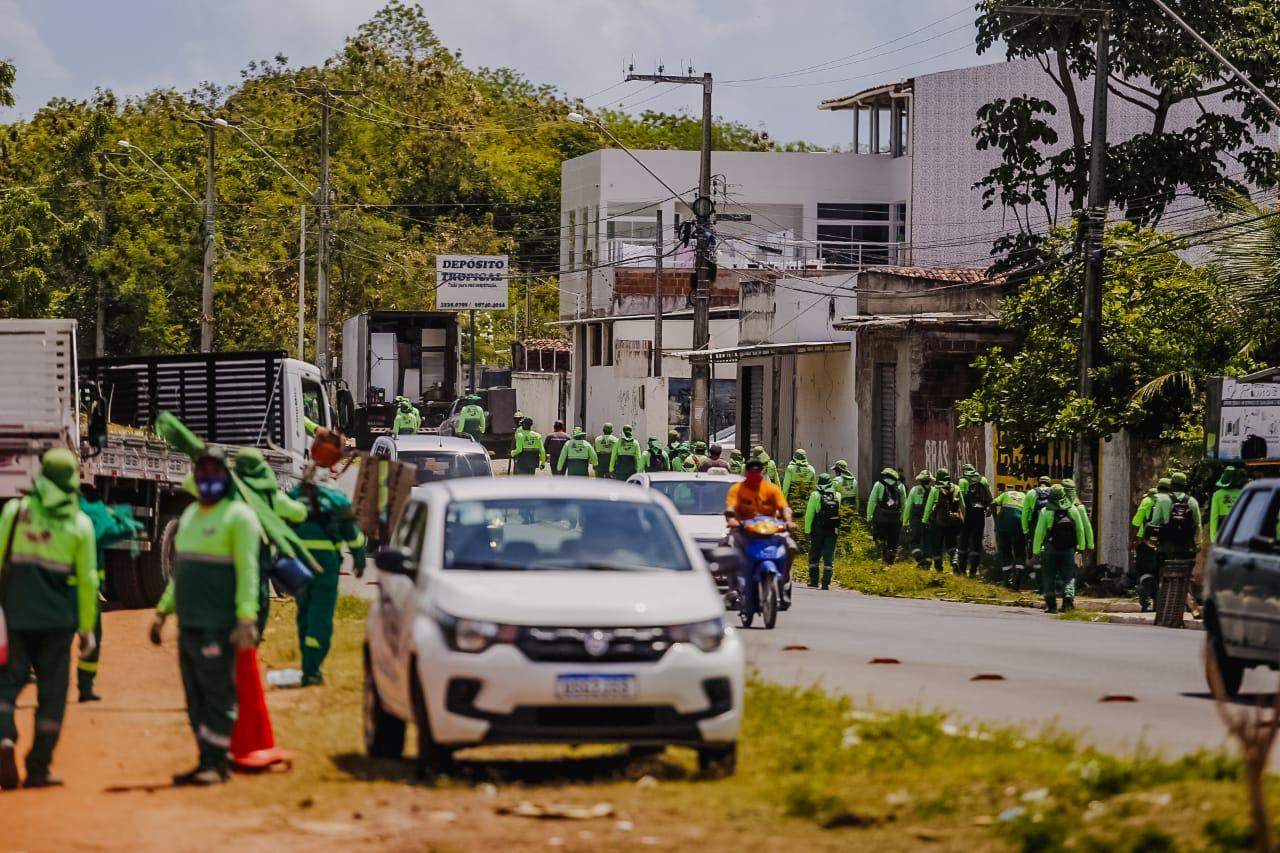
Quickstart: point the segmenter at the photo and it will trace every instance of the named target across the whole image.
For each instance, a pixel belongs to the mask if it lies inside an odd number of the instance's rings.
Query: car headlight
[[[507,644],[514,643],[518,633],[516,627],[488,621],[456,617],[436,609],[435,616],[441,629],[447,644],[451,650],[467,653],[481,653],[496,644]]]
[[[671,642],[685,642],[690,643],[703,652],[713,652],[720,648],[725,635],[725,627],[722,618],[716,618],[705,621],[669,627],[668,632]]]

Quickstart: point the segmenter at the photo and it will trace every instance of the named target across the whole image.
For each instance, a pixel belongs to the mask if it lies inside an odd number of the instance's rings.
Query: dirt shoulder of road
[[[278,741],[295,756],[289,771],[244,777],[218,790],[173,790],[168,777],[192,765],[196,756],[185,717],[172,637],[158,650],[145,642],[149,613],[110,613],[106,618],[99,705],[70,705],[54,768],[68,780],[63,790],[0,793],[0,850],[276,850],[285,845],[316,850],[523,850],[548,848],[585,851],[663,849],[795,851],[1057,849],[1053,844],[1096,845],[1079,849],[1148,850],[1165,839],[1202,843],[1246,833],[1237,762],[1219,755],[1199,755],[1173,762],[1110,757],[1060,737],[1030,737],[1019,731],[967,725],[938,714],[875,711],[814,689],[796,690],[755,682],[750,687],[739,774],[729,780],[697,780],[692,754],[670,749],[662,757],[631,760],[613,749],[511,749],[473,754],[452,778],[417,784],[411,762],[369,760],[361,751],[359,650],[364,604],[344,597],[324,688],[267,691]],[[297,663],[291,606],[276,606],[262,653],[265,666],[282,669]],[[25,743],[30,734],[33,692],[22,695],[19,723]],[[517,814],[575,810],[585,817],[533,817]]]

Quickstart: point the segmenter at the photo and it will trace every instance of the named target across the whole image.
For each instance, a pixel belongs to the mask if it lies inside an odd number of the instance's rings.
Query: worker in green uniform
[[[847,532],[853,517],[857,515],[859,503],[858,482],[845,460],[838,460],[831,467],[832,482],[841,496],[842,515],[844,519],[842,523],[842,532]]]
[[[1056,593],[1059,588],[1063,590],[1062,608],[1064,612],[1074,610],[1075,570],[1077,555],[1084,552],[1087,542],[1085,533],[1079,514],[1073,511],[1073,505],[1060,484],[1051,487],[1048,508],[1039,513],[1033,541],[1033,553],[1041,558],[1042,589],[1047,613],[1058,613]]]
[[[743,475],[745,472],[745,461],[742,452],[736,446],[730,451],[729,468],[731,474]]]
[[[927,569],[929,564],[929,548],[924,521],[924,510],[932,488],[933,476],[928,470],[920,470],[915,479],[915,483],[907,494],[904,512],[904,526],[908,534],[907,547],[912,558],[916,563],[918,568]]]
[[[540,434],[533,430],[534,423],[532,418],[526,416],[522,420],[520,425],[515,434],[513,448],[511,454],[515,462],[515,473],[519,475],[533,475],[546,464],[546,451]]]
[[[99,491],[90,483],[83,483],[81,487],[80,508],[93,524],[96,542],[96,562],[99,573],[99,589],[106,581],[106,565],[105,554],[107,545],[134,538],[143,527],[133,516],[107,506],[102,500]],[[81,654],[77,664],[78,701],[82,703],[98,701],[102,698],[95,693],[94,686],[99,667],[102,645],[101,599],[95,596],[95,605],[98,611],[94,627],[95,647],[91,654]]]
[[[1049,506],[1049,494],[1052,484],[1051,477],[1042,474],[1038,479],[1037,484],[1027,495],[1023,512],[1023,529],[1026,536],[1026,548],[1028,555],[1028,576],[1034,580],[1037,568],[1038,559],[1034,554],[1033,543],[1035,527],[1040,513],[1047,510]]]
[[[1147,515],[1144,519],[1143,530],[1151,551],[1150,569],[1138,577],[1138,594],[1140,606],[1144,612],[1152,606],[1159,584],[1161,561],[1158,541],[1158,529],[1152,521],[1157,504],[1171,499],[1172,479],[1168,477],[1162,477],[1157,482],[1156,491]]]
[[[958,485],[965,508],[964,523],[958,536],[958,550],[960,555],[962,572],[970,576],[978,576],[981,566],[981,562],[985,552],[985,537],[986,523],[993,498],[989,483],[972,464],[964,464]]]
[[[808,461],[806,452],[799,448],[794,451],[792,459],[788,464],[783,475],[782,490],[792,511],[793,518],[801,518],[807,505],[809,496],[817,483],[817,471]],[[793,534],[801,551],[809,551],[808,535],[798,530]]]
[[[280,487],[274,471],[270,467],[259,449],[255,447],[244,447],[237,451],[233,464],[235,474],[243,485],[256,494],[277,517],[290,524],[298,524],[306,519],[308,511],[306,506],[288,496]],[[259,596],[257,630],[259,638],[264,636],[269,614],[271,592],[270,569],[274,562],[271,544],[264,540],[260,546],[258,579],[259,585]]]
[[[576,427],[570,441],[565,444],[561,451],[557,466],[569,476],[590,477],[591,468],[599,468],[598,457],[591,443],[587,441],[584,428]]]
[[[884,565],[889,566],[896,561],[907,494],[894,468],[886,467],[872,487],[868,500],[866,515],[867,522],[872,525],[874,539],[880,548]]]
[[[306,519],[295,525],[295,531],[321,569],[296,595],[296,619],[302,671],[301,683],[303,687],[323,684],[322,666],[331,646],[334,611],[336,606],[343,546],[351,553],[355,577],[361,577],[366,567],[365,538],[356,525],[350,500],[346,494],[338,489],[318,482],[303,482],[293,488],[288,495],[308,508]]]
[[[1194,563],[1202,538],[1202,519],[1198,501],[1187,492],[1188,480],[1186,473],[1176,471],[1169,479],[1169,488],[1159,490],[1147,525],[1149,531],[1154,531],[1157,545],[1157,575],[1149,581],[1148,590],[1153,598],[1158,589],[1160,577],[1168,563],[1175,560]]]
[[[0,607],[5,608],[10,660],[0,671],[0,789],[15,789],[20,783],[16,752],[17,733],[15,714],[17,698],[34,673],[36,686],[35,735],[25,759],[26,779],[20,784],[31,789],[63,784],[50,770],[53,753],[59,739],[69,687],[71,638],[77,635],[82,656],[94,653],[99,576],[93,522],[80,510],[78,457],[61,447],[43,454],[40,474],[33,479],[30,495],[8,501],[0,512]]]
[[[598,461],[595,467],[596,478],[609,478],[609,466],[613,454],[613,450],[619,439],[614,433],[614,425],[607,422],[602,426],[602,433],[595,439],[594,448]]]
[[[829,590],[834,568],[834,556],[839,535],[841,499],[830,474],[825,472],[817,478],[816,485],[809,496],[804,517],[804,531],[810,539],[809,562],[809,588],[816,588],[819,584],[819,566],[824,566],[821,578],[821,589]]]
[[[182,513],[177,531],[175,571],[160,601],[150,632],[150,641],[158,647],[166,617],[176,613],[179,625],[179,660],[190,725],[197,744],[199,759],[196,769],[174,776],[174,785],[216,785],[230,778],[228,751],[237,713],[237,689],[235,679],[235,652],[257,644],[259,552],[262,531],[254,511],[244,502],[236,500],[227,464],[219,449],[209,449],[196,461],[194,475],[198,499]]]
[[[622,427],[623,437],[614,444],[609,463],[609,474],[614,480],[625,481],[634,474],[644,471],[644,461],[643,450],[633,434],[633,427],[628,423]]]
[[[421,416],[419,412],[409,399],[401,396],[396,398],[397,409],[392,426],[393,435],[408,434],[414,434],[418,432],[421,421]]]
[[[1210,543],[1217,542],[1219,530],[1237,501],[1247,480],[1247,474],[1243,469],[1230,465],[1223,472],[1211,497],[1209,517]]]
[[[683,461],[683,469],[687,471],[697,471],[702,464],[708,457],[708,446],[706,441],[694,441],[691,452],[686,455]]]
[[[1135,543],[1134,574],[1137,579],[1135,585],[1139,600],[1141,611],[1146,612],[1151,606],[1153,593],[1149,579],[1155,577],[1157,562],[1156,551],[1148,536],[1146,528],[1158,491],[1157,487],[1151,487],[1140,502],[1130,523],[1135,529]]]
[[[1026,537],[1022,529],[1023,511],[1026,500],[1026,493],[1015,487],[1008,487],[1003,483],[998,486],[998,492],[992,504],[991,512],[994,516],[997,550],[1003,581],[1009,586],[1016,589],[1019,584],[1019,576],[1026,559]]]
[[[457,434],[468,435],[478,442],[486,431],[486,415],[480,404],[480,397],[470,393],[464,399],[464,404],[459,411],[457,423]]]
[[[1073,511],[1077,513],[1084,527],[1086,540],[1086,551],[1092,551],[1096,548],[1095,536],[1091,521],[1088,516],[1087,509],[1079,499],[1076,485],[1072,478],[1064,478],[1061,482],[1066,496],[1071,503]]]
[[[776,485],[780,484],[779,476],[777,466],[774,460],[770,458],[761,445],[757,445],[751,448],[750,458],[759,460],[762,463],[764,476],[770,482]]]
[[[952,573],[962,573],[963,569],[959,561],[960,557],[957,551],[958,535],[964,521],[964,507],[962,497],[957,486],[951,482],[949,470],[940,468],[935,472],[933,484],[926,502],[923,519],[929,544],[929,555],[936,571],[942,572],[944,557],[948,557]]]
[[[660,441],[655,437],[649,437],[644,456],[644,470],[652,472],[661,472],[671,470],[668,452],[663,447]]]

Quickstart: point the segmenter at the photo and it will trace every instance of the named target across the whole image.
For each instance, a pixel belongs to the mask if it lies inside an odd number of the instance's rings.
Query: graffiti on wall
[[[1004,484],[1008,487],[1023,489],[1033,488],[1041,475],[1049,475],[1055,482],[1073,476],[1074,443],[1068,438],[1057,439],[1032,448],[1002,446],[998,430],[993,429],[993,452],[996,460],[994,485]]]
[[[932,472],[944,467],[954,474],[966,464],[973,464],[981,468],[984,458],[979,452],[979,445],[966,437],[960,437],[953,440],[945,439],[925,439],[924,444],[924,467]]]

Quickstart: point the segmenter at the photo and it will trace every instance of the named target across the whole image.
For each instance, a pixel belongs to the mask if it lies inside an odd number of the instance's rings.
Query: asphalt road
[[[817,685],[881,707],[949,710],[958,720],[1021,724],[1035,730],[1050,724],[1110,751],[1130,752],[1140,746],[1173,755],[1224,744],[1223,727],[1205,686],[1201,653],[1204,632],[1136,626],[1062,621],[1030,609],[873,597],[842,591],[820,592],[797,588],[793,609],[780,615],[777,629],[745,631],[750,661],[768,680],[802,686]],[[1277,678],[1264,670],[1252,670],[1247,675],[1241,695],[1274,692]],[[1100,702],[1109,693],[1133,697],[1134,702]],[[979,673],[999,673],[1005,680],[973,681]],[[899,664],[870,664],[877,657],[896,658]],[[807,645],[807,650],[783,651],[786,645]]]
[[[1112,752],[1129,753],[1142,746],[1171,756],[1224,745],[1223,727],[1206,689],[1201,653],[1204,632],[1139,626],[1061,621],[1031,609],[866,596],[846,591],[819,592],[797,587],[793,609],[780,615],[775,630],[744,630],[750,664],[767,680],[799,686],[816,685],[849,695],[861,704],[883,707],[947,710],[956,720],[1016,724],[1035,732],[1049,726],[1081,735],[1084,740]],[[1273,693],[1277,677],[1264,670],[1251,670],[1246,677],[1241,698]],[[344,575],[341,592],[374,598],[376,569],[371,568],[363,581]],[[980,672],[1003,675],[1003,681],[973,681]],[[1100,702],[1107,695],[1131,696],[1134,702]],[[870,664],[872,658],[896,658],[899,664]],[[802,645],[808,649],[783,651],[787,645]]]

